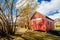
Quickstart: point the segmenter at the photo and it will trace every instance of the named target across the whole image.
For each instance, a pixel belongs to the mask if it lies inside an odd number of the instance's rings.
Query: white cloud
[[[60,18],[60,13],[56,14],[53,14],[55,15],[49,16],[49,17],[55,20],[56,18]]]
[[[17,17],[13,16],[13,22],[15,22],[16,18]]]
[[[50,2],[44,1],[42,1],[40,5],[38,2],[39,6],[36,10],[37,11],[41,13],[46,15],[54,11],[54,10],[58,10],[59,12],[60,13],[60,0],[51,0]],[[59,15],[57,12],[57,14],[55,13],[54,15],[50,15],[49,17],[55,19],[55,18],[59,18],[60,14]],[[22,1],[20,6],[20,4],[16,5],[17,7],[21,6],[26,0],[23,1],[23,3]],[[19,0],[18,4],[20,2]],[[36,1],[37,1],[38,0],[36,0]]]
[[[47,2],[43,1],[42,2],[36,10],[37,11],[42,13],[46,15],[47,15],[47,13],[51,12],[49,11],[59,10],[60,10],[60,0],[51,0],[51,2]],[[52,18],[53,17],[55,17],[53,19],[57,18],[56,17],[60,18],[59,17],[58,15],[60,15],[60,14],[57,13],[57,14],[55,14],[52,16],[48,16]],[[60,12],[60,11],[59,11],[59,12]]]
[[[16,2],[16,7],[17,9],[23,6],[27,1],[25,0],[21,1],[23,0],[18,0],[17,4]]]

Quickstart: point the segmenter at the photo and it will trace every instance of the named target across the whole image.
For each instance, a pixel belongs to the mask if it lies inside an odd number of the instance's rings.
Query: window
[[[36,20],[42,20],[42,18],[36,18]]]
[[[49,25],[49,21],[47,21],[48,26]]]

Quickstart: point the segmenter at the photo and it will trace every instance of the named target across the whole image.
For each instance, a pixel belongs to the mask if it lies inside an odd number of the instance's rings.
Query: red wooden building
[[[54,29],[54,20],[53,20],[50,18],[38,12],[35,12],[31,18],[30,19],[30,28],[31,30],[35,30],[48,31]]]

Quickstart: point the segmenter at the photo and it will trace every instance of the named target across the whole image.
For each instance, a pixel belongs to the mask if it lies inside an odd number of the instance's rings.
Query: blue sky
[[[18,0],[14,0],[14,3],[18,2],[16,1]]]
[[[40,3],[43,1],[51,2],[50,1],[52,0],[38,0],[39,4]]]
[[[37,0],[37,2],[39,5],[37,9],[35,10],[53,19],[60,18],[60,0]],[[16,3],[18,1],[16,0],[13,2]],[[19,0],[19,1],[20,1],[21,0]],[[15,11],[15,10],[14,9],[14,11]]]
[[[37,9],[35,10],[53,19],[60,18],[60,0],[37,0],[37,2],[39,5]],[[16,11],[15,7],[13,10],[15,16]],[[18,0],[14,0],[14,5],[17,1]],[[2,0],[2,4],[5,2]],[[5,11],[8,12],[8,10]]]
[[[60,18],[60,0],[38,0],[39,6],[36,10],[39,12],[40,12],[45,15],[53,19]]]

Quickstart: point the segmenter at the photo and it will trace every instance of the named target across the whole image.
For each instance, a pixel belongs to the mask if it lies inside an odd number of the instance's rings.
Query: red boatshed
[[[53,20],[50,18],[44,15],[39,12],[35,12],[31,18],[30,19],[30,28],[31,30],[35,30],[48,31],[54,29],[54,20]]]

